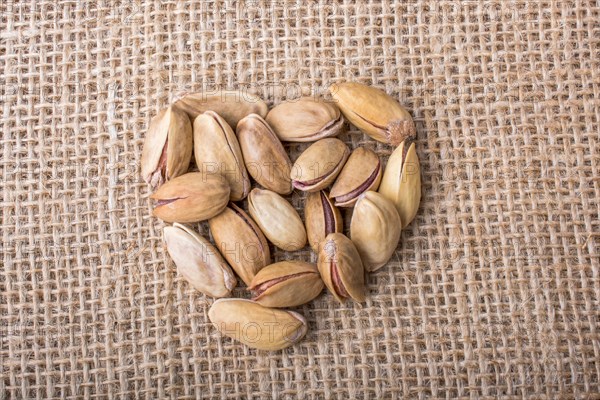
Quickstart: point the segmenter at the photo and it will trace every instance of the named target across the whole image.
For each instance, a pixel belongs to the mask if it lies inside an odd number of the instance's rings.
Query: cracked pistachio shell
[[[318,191],[327,187],[333,182],[342,169],[350,153],[349,148],[341,140],[334,138],[328,138],[317,141],[310,146],[298,157],[291,170],[292,185],[297,189],[310,192]]]
[[[178,222],[183,223],[196,222],[208,219],[220,213],[226,206],[228,202],[230,189],[226,181],[218,175],[208,175],[198,172],[184,174],[177,177],[160,186],[156,192],[149,197],[157,202],[152,212],[154,216],[166,222]]]
[[[219,299],[213,303],[208,313],[209,318],[219,332],[252,348],[271,351],[283,349],[296,343],[305,336],[307,329],[307,322],[300,314],[291,311],[267,308],[254,301],[243,299]]]
[[[328,235],[321,244],[318,256],[318,269],[321,275],[323,281],[329,290],[340,303],[344,302],[346,298],[351,298],[358,302],[365,302],[364,268],[358,251],[352,241],[341,233],[333,233]]]
[[[332,188],[329,196],[335,200],[335,205],[339,207],[352,207],[360,195],[365,192],[371,190],[377,190],[381,181],[382,173],[382,166],[379,158],[373,151],[360,146],[352,152]]]
[[[195,160],[199,170],[207,174],[221,174],[227,181],[231,187],[230,197],[231,201],[239,201],[246,197],[250,189],[250,183],[239,144],[236,135],[226,121],[213,111],[207,111],[196,118],[193,125],[194,147]]]
[[[329,89],[333,98],[345,117],[353,124],[375,140],[397,146],[405,139],[415,135],[415,126],[410,113],[394,99],[381,90],[376,88],[353,82],[344,83],[331,85]]]
[[[316,266],[302,261],[283,261],[269,265],[256,274],[249,288],[254,292],[253,300],[264,306],[277,308],[286,307],[292,307],[304,304],[310,301],[320,294],[324,286]]]
[[[141,158],[141,174],[144,180],[154,188],[169,180],[187,172],[190,162],[193,148],[192,141],[192,129],[190,121],[187,115],[176,107],[172,106],[159,112],[151,121],[146,135]]]
[[[273,128],[277,135],[282,141],[299,142],[307,142],[314,141],[339,134],[343,130],[344,124],[344,120],[339,109],[334,103],[325,101],[326,100],[310,97],[303,97],[296,100],[283,102],[272,109],[267,115],[267,121]]]
[[[367,271],[374,271],[385,265],[390,259],[398,245],[402,227],[401,220],[392,202],[379,193],[369,190],[360,196],[355,206],[351,221],[350,236],[360,255],[364,266]]]
[[[408,140],[401,143],[399,147],[395,149],[388,160],[379,189],[379,192],[391,201],[395,206],[400,216],[404,228],[413,220],[418,210],[421,196],[421,186],[420,165],[418,156],[415,148],[415,144]]]
[[[232,127],[236,127],[239,121],[246,116],[253,113],[259,115],[264,118],[267,114],[268,110],[267,104],[257,96],[244,91],[226,90],[211,92],[199,92],[186,94],[174,103],[181,109],[188,114],[190,119],[193,120],[199,115],[207,111],[213,111],[224,118],[227,123]]]
[[[255,188],[250,193],[248,199],[248,205],[249,213],[265,235],[275,246],[287,251],[293,251],[298,250],[304,247],[307,241],[307,237],[304,225],[297,212],[289,202],[275,192]]]
[[[254,277],[262,268],[271,263],[270,252],[268,244],[262,232],[252,219],[240,208],[231,202],[220,214],[208,220],[209,227],[216,245],[239,277],[243,280],[246,285],[249,285]]]
[[[229,297],[237,281],[232,271],[216,248],[207,240],[191,229],[176,223],[174,225],[165,227],[163,231],[164,239],[168,252],[176,265],[178,271],[193,288],[209,296],[216,297]]]
[[[319,245],[325,238],[328,234],[336,232],[342,232],[343,228],[343,220],[340,212],[330,199],[327,193],[323,191],[308,193],[305,205],[305,222],[308,240],[312,248],[315,252],[319,252]]]
[[[246,168],[255,181],[265,188],[280,194],[291,194],[292,188],[290,176],[291,164],[289,157],[279,139],[265,120],[258,115],[252,114],[242,119],[238,124],[236,131],[242,152]]]

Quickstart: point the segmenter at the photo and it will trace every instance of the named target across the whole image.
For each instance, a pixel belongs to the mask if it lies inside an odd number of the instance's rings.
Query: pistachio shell
[[[238,124],[236,129],[245,164],[248,171],[255,181],[265,188],[280,194],[291,194],[292,188],[290,176],[291,164],[290,160],[283,146],[273,131],[264,119],[254,113],[241,120]]]
[[[346,145],[338,139],[334,138],[327,138],[318,141],[309,146],[299,157],[293,165],[291,173],[292,183],[294,187],[300,190],[311,192],[323,189],[330,185],[335,179],[340,172],[349,156],[350,151]]]
[[[213,111],[223,117],[231,127],[236,127],[238,122],[244,117],[252,113],[257,114],[264,118],[267,115],[268,109],[267,105],[257,96],[244,91],[226,90],[222,90],[217,92],[201,92],[186,94],[174,103],[188,114],[190,119],[193,120],[199,115],[207,111]]]
[[[306,320],[299,314],[295,312],[268,308],[250,300],[242,299],[219,299],[213,303],[208,313],[209,317],[215,328],[223,334],[252,348],[271,351],[286,348],[296,343],[305,336],[307,329]]]
[[[187,115],[176,107],[172,106],[163,110],[151,120],[146,136],[141,158],[141,174],[144,180],[152,186],[156,187],[171,179],[187,172],[190,163],[192,152],[192,130],[190,121]]]
[[[298,250],[305,246],[307,239],[305,228],[303,223],[295,209],[289,202],[279,195],[272,191],[255,188],[250,193],[248,200],[248,205],[249,213],[265,235],[274,245],[284,250],[291,251]]]
[[[349,297],[358,302],[365,302],[364,268],[358,252],[351,240],[341,233],[333,233],[328,235],[321,244],[318,259],[318,268],[324,283],[337,300],[342,303]]]
[[[340,212],[331,201],[326,192],[320,191],[307,194],[305,206],[305,222],[308,240],[312,248],[315,252],[319,251],[319,243],[324,240],[327,235],[334,232],[342,232],[343,228],[343,220]]]
[[[162,185],[150,198],[157,201],[152,214],[166,222],[178,222],[183,223],[196,222],[208,219],[220,213],[226,206],[228,202],[230,189],[228,184],[222,177],[214,175],[207,175],[199,172],[183,174]]]
[[[414,137],[416,130],[410,113],[393,98],[381,90],[376,88],[353,82],[332,85],[329,90],[332,96],[345,117],[354,125],[374,139],[397,147],[405,138]]]
[[[402,227],[401,220],[392,202],[379,193],[373,191],[369,191],[362,194],[359,198],[353,212],[350,229],[350,236],[360,255],[364,266],[367,271],[374,271],[380,268],[388,262],[397,247],[400,237]]]
[[[273,128],[277,135],[282,141],[301,142],[306,142],[315,141],[323,138],[338,135],[343,129],[344,125],[344,121],[339,109],[334,103],[325,101],[325,99],[318,99],[311,97],[303,97],[296,100],[284,102],[273,108],[267,115],[267,121]]]
[[[199,170],[207,174],[220,174],[227,180],[231,188],[230,199],[234,201],[239,201],[246,197],[250,189],[250,183],[237,137],[229,125],[219,115],[212,111],[207,111],[196,118],[193,125],[194,147],[195,160]]]
[[[216,245],[240,278],[243,280],[246,285],[250,284],[256,273],[271,262],[269,246],[262,232],[250,217],[240,208],[231,202],[222,212],[208,221],[209,226]]]
[[[316,266],[302,261],[283,261],[269,265],[256,274],[249,288],[254,294],[253,300],[264,306],[280,308],[281,307],[292,307],[307,303],[319,295],[324,286]]]
[[[335,199],[335,205],[341,207],[350,207],[354,205],[360,194],[370,190],[377,190],[382,176],[382,168],[379,157],[372,151],[363,147],[359,147],[352,152],[334,184],[330,193],[330,197]]]
[[[237,281],[232,271],[216,248],[207,240],[191,229],[176,223],[174,225],[165,227],[163,231],[165,244],[170,255],[177,267],[178,272],[196,289],[205,294],[214,297],[229,297]]]
[[[415,144],[408,140],[402,143],[391,155],[386,166],[381,183],[379,188],[379,192],[391,201],[395,206],[400,216],[403,226],[406,227],[414,218],[418,210],[421,196],[421,186],[420,165],[418,156],[415,148]]]

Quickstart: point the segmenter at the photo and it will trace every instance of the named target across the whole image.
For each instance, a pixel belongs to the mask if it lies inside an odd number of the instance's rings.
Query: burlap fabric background
[[[600,367],[600,264],[599,255],[600,161],[600,4],[594,0],[536,1],[415,1],[393,4],[364,1],[329,4],[315,1],[190,4],[176,1],[128,2],[2,0],[0,7],[0,143],[2,264],[0,270],[0,398],[501,398],[598,398]],[[176,273],[162,246],[162,223],[150,217],[149,189],[140,179],[138,166],[145,131],[151,116],[185,91],[245,88],[261,95],[270,105],[301,94],[322,93],[330,83],[353,79],[384,89],[411,109],[417,123],[424,192],[418,218],[403,232],[401,244],[389,265],[369,277],[367,303],[338,305],[328,293],[298,310],[309,320],[309,335],[297,346],[272,354],[251,350],[220,336],[206,320],[211,300],[193,291]],[[368,145],[385,158],[391,149],[353,130],[341,137],[351,146]],[[301,209],[303,194],[295,193],[290,200]],[[287,146],[295,158],[305,146]],[[308,248],[296,256],[315,261]],[[275,261],[287,256],[276,250]]]

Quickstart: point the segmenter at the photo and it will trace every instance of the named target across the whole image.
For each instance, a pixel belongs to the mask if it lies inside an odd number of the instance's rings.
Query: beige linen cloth
[[[593,0],[348,1],[263,1],[241,2],[2,0],[0,4],[0,265],[0,398],[171,398],[301,398],[448,398],[598,398],[600,390],[600,235],[600,2]],[[389,93],[408,108],[416,120],[424,193],[416,220],[403,231],[400,246],[388,265],[368,277],[367,303],[338,305],[328,293],[297,309],[308,319],[310,333],[297,345],[277,353],[256,352],[217,334],[206,317],[212,300],[194,291],[178,276],[162,245],[162,223],[150,216],[149,188],[138,175],[144,135],[151,117],[185,92],[240,88],[259,94],[270,105],[302,95],[324,94],[329,84],[348,80],[373,85]],[[352,129],[340,137],[352,147],[366,145],[386,160],[392,149]],[[308,247],[292,256],[273,248],[275,262],[291,257],[315,262]],[[296,192],[289,198],[302,214],[304,194]],[[294,160],[306,145],[285,145]],[[194,227],[207,234],[204,223]],[[241,287],[234,295],[248,296]]]

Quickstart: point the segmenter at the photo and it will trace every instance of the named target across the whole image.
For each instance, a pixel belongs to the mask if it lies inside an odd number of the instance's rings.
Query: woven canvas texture
[[[0,1],[0,237],[0,399],[47,398],[292,398],[309,399],[332,398],[599,398],[600,387],[600,221],[600,4],[595,0],[484,0],[387,2],[263,1],[250,2]],[[326,291],[312,303],[296,309],[308,319],[309,331],[304,341],[274,354],[249,349],[217,333],[206,314],[213,300],[191,289],[177,273],[162,244],[162,222],[151,217],[150,190],[140,177],[139,165],[144,136],[151,117],[185,92],[242,89],[259,94],[270,105],[302,95],[324,94],[332,82],[355,81],[381,88],[405,105],[414,116],[418,130],[417,147],[422,166],[423,198],[417,217],[402,233],[401,243],[389,264],[367,278],[367,303],[339,305]],[[353,147],[366,145],[386,160],[392,149],[351,128],[340,138]],[[273,248],[275,262],[292,257],[315,262],[316,258],[308,247],[292,255]],[[297,192],[287,198],[302,212],[304,194]],[[285,145],[294,160],[307,145]],[[195,228],[208,235],[205,224],[196,224]],[[249,296],[239,287],[234,296]]]

